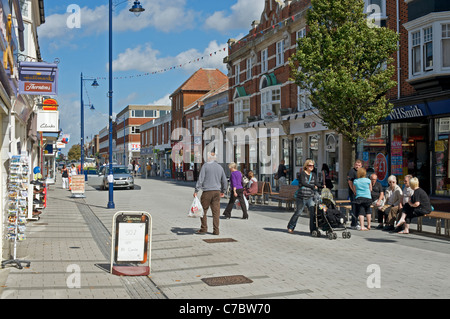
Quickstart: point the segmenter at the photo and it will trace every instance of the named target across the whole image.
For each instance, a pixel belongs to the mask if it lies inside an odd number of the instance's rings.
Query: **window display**
[[[435,139],[434,146],[435,166],[436,186],[435,190],[436,195],[450,196],[450,183],[449,168],[450,164],[449,159],[449,144],[450,122],[450,117],[445,118],[437,119],[435,121]]]

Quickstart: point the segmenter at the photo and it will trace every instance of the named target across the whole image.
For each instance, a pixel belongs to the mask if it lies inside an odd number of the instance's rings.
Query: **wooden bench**
[[[441,224],[443,219],[444,221],[444,235],[448,237],[450,237],[450,214],[449,212],[437,211],[432,211],[431,213],[423,216],[418,217],[417,226],[417,231],[422,233],[423,217],[434,218],[436,219],[436,233],[437,235],[441,235]]]
[[[270,196],[275,196],[279,195],[279,192],[273,192],[270,182],[266,182],[264,186],[264,192],[263,196],[264,204],[266,203],[266,198],[268,202]]]
[[[292,203],[296,201],[294,195],[296,191],[300,188],[296,185],[282,185],[278,194],[276,195],[270,195],[269,198],[278,201],[279,207],[282,207],[282,203],[286,201],[286,209],[292,209]]]
[[[350,222],[350,212],[352,208],[351,202],[348,200],[335,200],[336,205],[338,209],[341,208],[345,209],[348,222],[349,220]],[[371,216],[372,222],[377,218],[378,210],[376,206],[371,205]]]
[[[259,197],[261,199],[261,203],[263,202],[264,192],[264,190],[266,182],[260,181],[257,182],[258,186],[257,193],[249,195],[250,202],[255,203],[256,203],[257,200],[255,199]]]
[[[350,212],[352,208],[351,202],[348,200],[335,200],[336,205],[337,209],[343,208],[344,209],[345,209],[347,220],[349,222],[351,221],[350,216]]]

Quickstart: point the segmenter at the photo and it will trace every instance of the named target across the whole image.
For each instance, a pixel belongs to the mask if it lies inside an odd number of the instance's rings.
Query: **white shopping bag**
[[[235,204],[237,209],[241,209],[241,205],[239,199],[236,199]],[[244,195],[244,199],[247,210],[249,210],[249,203],[246,197]]]
[[[188,216],[191,217],[203,217],[204,213],[204,211],[200,201],[198,198],[199,197],[194,197],[194,199],[190,208],[190,210]]]

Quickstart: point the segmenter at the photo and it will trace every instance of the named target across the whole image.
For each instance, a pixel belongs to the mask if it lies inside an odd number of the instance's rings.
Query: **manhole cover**
[[[237,241],[231,238],[219,238],[217,239],[203,239],[205,242],[210,243],[216,243],[231,242],[235,242]]]
[[[242,275],[235,275],[231,276],[229,276],[213,277],[200,279],[205,283],[210,286],[221,286],[228,285],[245,284],[252,283],[253,281],[246,277]]]

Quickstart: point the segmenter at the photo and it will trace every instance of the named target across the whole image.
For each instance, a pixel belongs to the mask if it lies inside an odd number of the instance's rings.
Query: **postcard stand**
[[[8,260],[2,261],[2,269],[5,265],[14,264],[20,269],[23,269],[22,264],[26,264],[26,268],[30,266],[30,261],[22,260],[17,260],[17,242],[25,240],[25,236],[26,220],[28,208],[28,199],[30,187],[29,177],[30,173],[29,167],[30,167],[28,156],[24,155],[17,156],[12,156],[10,162],[10,168],[8,186],[8,207],[7,214],[8,214],[6,230],[6,238],[13,242],[13,248],[12,259]]]

